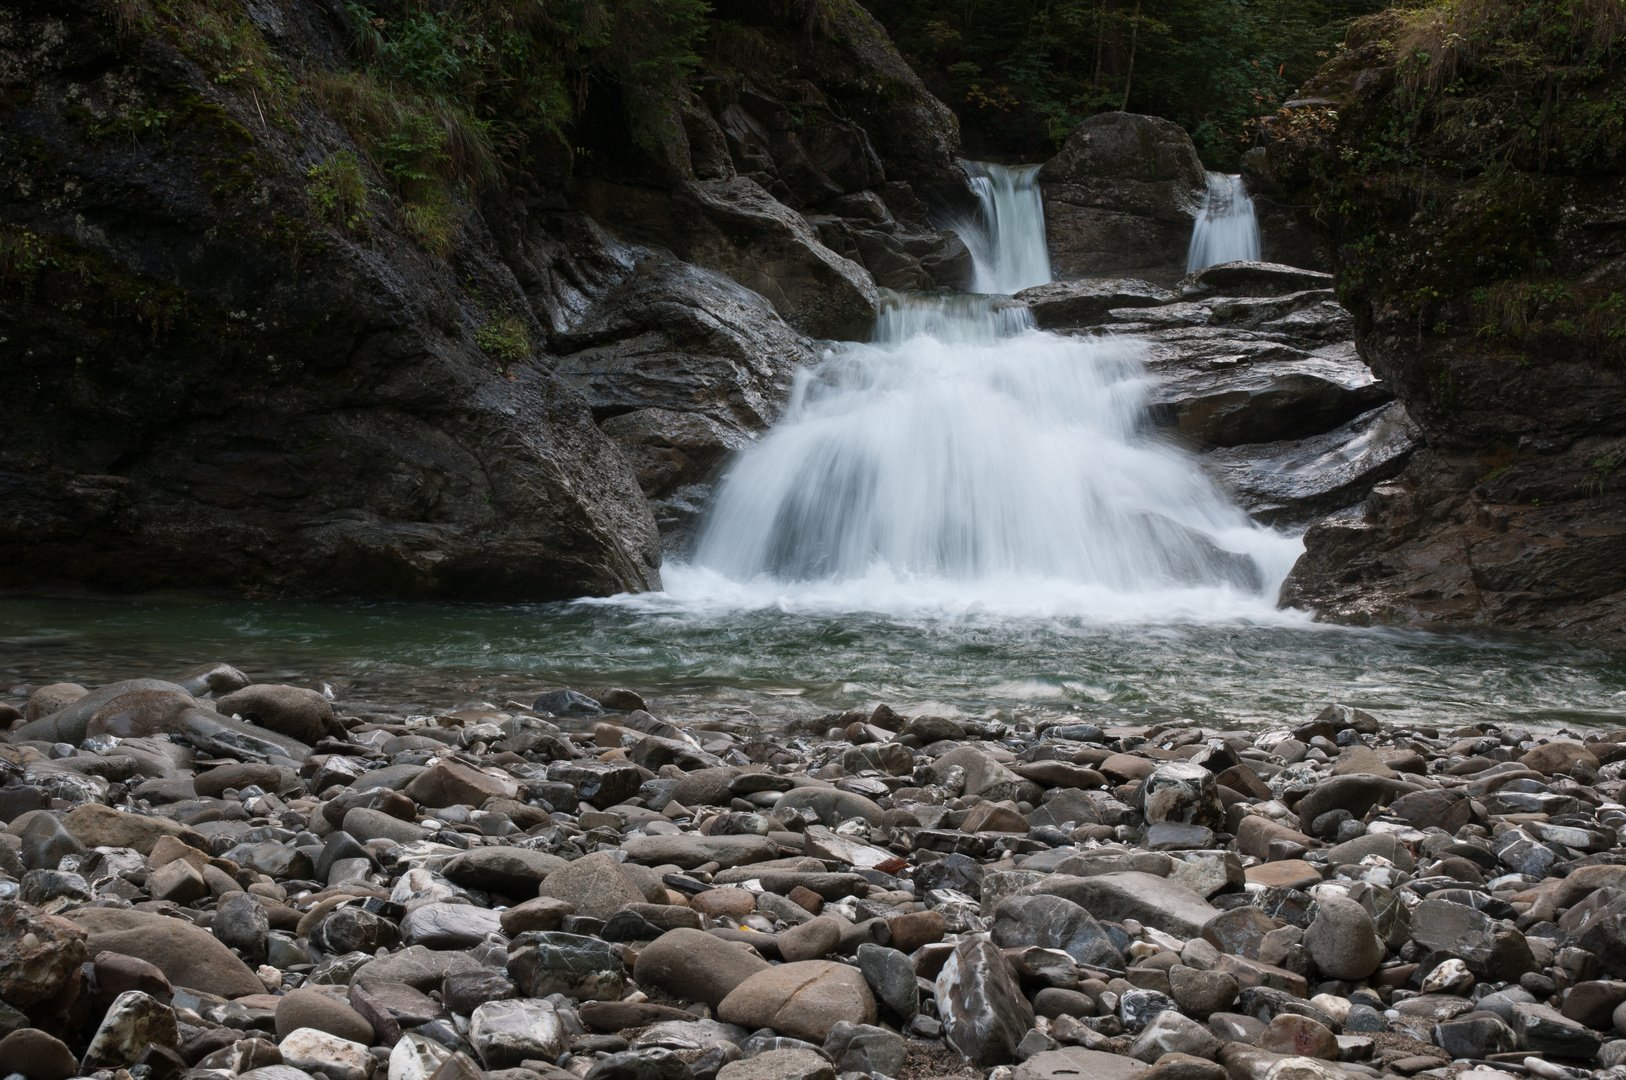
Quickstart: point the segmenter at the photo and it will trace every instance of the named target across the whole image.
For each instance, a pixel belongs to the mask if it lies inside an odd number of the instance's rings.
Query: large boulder
[[[0,185],[19,206],[4,228],[6,249],[38,252],[28,271],[3,275],[0,321],[9,361],[0,367],[1,466],[8,512],[0,523],[0,585],[76,584],[124,590],[175,588],[261,595],[397,595],[550,599],[658,588],[660,554],[653,522],[625,458],[597,428],[585,403],[537,354],[565,306],[615,273],[592,242],[549,245],[565,212],[525,207],[511,190],[489,189],[479,205],[447,186],[437,235],[411,232],[417,218],[392,202],[390,181],[313,96],[300,136],[266,126],[264,98],[223,85],[188,58],[171,16],[141,26],[139,49],[95,11],[19,8],[0,63],[9,67],[28,54],[34,95],[12,117],[39,155],[0,162]],[[64,103],[81,99],[106,77],[122,84],[135,101],[206,101],[211,122],[189,125],[186,140],[103,140]],[[343,57],[345,33],[328,18],[276,19],[276,33],[242,22],[266,78],[291,81],[307,56]],[[334,177],[347,161],[362,200],[350,222],[332,222],[312,203],[313,165]],[[256,166],[240,161],[252,129]]]
[[[333,732],[336,725],[331,704],[317,691],[294,686],[272,684],[253,684],[217,699],[215,709],[225,716],[236,716],[272,731],[307,744],[314,744]]]
[[[1053,273],[1059,278],[1129,274],[1159,284],[1172,284],[1183,276],[1192,227],[1206,188],[1206,174],[1189,135],[1171,120],[1114,111],[1089,117],[1073,130],[1060,153],[1045,164],[1039,172]]]
[[[186,920],[145,912],[114,909],[81,909],[70,913],[69,920],[89,933],[88,948],[91,956],[106,951],[137,957],[158,967],[172,984],[231,998],[264,993],[264,985],[244,963],[208,931]]]
[[[687,1000],[703,1001],[715,1009],[733,990],[752,976],[769,969],[769,964],[754,952],[699,930],[681,928],[667,931],[639,953],[633,970],[637,983],[651,985]]]
[[[1146,402],[1153,421],[1204,447],[1231,447],[1254,443],[1241,453],[1259,457],[1294,455],[1309,462],[1339,450],[1357,438],[1359,431],[1342,432],[1321,441],[1299,441],[1329,432],[1383,405],[1392,395],[1374,380],[1370,370],[1354,354],[1313,354],[1271,342],[1237,341],[1207,330],[1219,362],[1204,363],[1187,336],[1154,342],[1150,367],[1158,381]],[[1416,443],[1416,430],[1408,425],[1397,454],[1401,463]],[[1406,424],[1402,407],[1398,420]]]
[[[88,724],[108,705],[124,695],[139,692],[157,692],[190,697],[182,687],[176,684],[157,679],[133,679],[111,683],[74,698],[57,711],[34,718],[8,734],[12,741],[66,742],[77,745],[86,737]],[[176,699],[167,696],[161,699],[143,698],[142,716],[155,711],[168,715],[168,708],[152,708]],[[130,734],[146,734],[146,731],[134,731]],[[0,531],[0,544],[5,535]]]
[[[554,371],[583,394],[604,432],[627,454],[668,542],[692,525],[694,505],[730,454],[747,444],[777,417],[796,368],[817,362],[809,341],[786,324],[770,302],[725,275],[642,250],[627,249],[634,271],[597,301],[579,322],[554,337],[554,347],[562,353]]]
[[[793,1038],[822,1043],[836,1024],[845,1021],[856,1024],[873,1024],[877,1017],[877,1005],[865,979],[855,968],[827,961],[813,960],[782,964],[754,974],[738,985],[716,1008],[719,1020],[753,1030],[768,1027]]]

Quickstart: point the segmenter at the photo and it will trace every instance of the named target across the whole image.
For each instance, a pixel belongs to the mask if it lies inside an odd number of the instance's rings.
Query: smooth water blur
[[[1271,595],[1302,548],[1297,540],[1253,525],[1185,452],[1140,434],[1144,397],[1143,346],[1128,338],[1079,339],[1031,330],[1010,336],[982,338],[958,310],[969,298],[955,298],[948,331],[836,349],[814,375],[800,383],[779,423],[743,453],[725,477],[697,548],[695,563],[735,582],[844,583],[882,572],[949,594],[988,597],[1035,587],[1076,596],[1087,615],[1159,604],[1153,597],[1179,588],[1232,591],[1244,609]]]
[[[1188,251],[1187,272],[1191,273],[1219,263],[1242,260],[1257,261],[1261,256],[1261,241],[1252,198],[1247,194],[1241,176],[1210,172],[1207,176],[1207,190],[1202,208],[1196,220]]]
[[[977,221],[962,223],[956,230],[972,255],[976,268],[971,291],[986,294],[1010,294],[1052,281],[1045,230],[1042,199],[1037,177],[1040,165],[1008,167],[987,163],[965,163],[971,186],[980,203]]]
[[[0,598],[0,690],[64,679],[93,685],[119,678],[173,676],[192,664],[225,660],[259,681],[333,682],[341,700],[378,702],[407,712],[441,710],[469,701],[529,701],[538,690],[555,686],[625,686],[644,694],[657,714],[678,718],[754,718],[766,725],[886,702],[908,713],[921,709],[1009,719],[1075,713],[1102,723],[1152,723],[1183,717],[1216,728],[1274,725],[1307,719],[1331,700],[1365,707],[1384,719],[1452,726],[1481,720],[1533,726],[1621,726],[1626,707],[1626,654],[1535,635],[1438,634],[1328,627],[1264,607],[1247,617],[1163,611],[1150,618],[1089,619],[1056,612],[1040,588],[996,602],[910,590],[907,582],[854,583],[844,595],[742,586],[684,567],[668,567],[669,593],[555,605],[345,604]]]

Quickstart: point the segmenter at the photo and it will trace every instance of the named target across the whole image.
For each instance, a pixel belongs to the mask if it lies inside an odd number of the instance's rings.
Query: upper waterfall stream
[[[886,611],[897,605],[981,603],[1000,610],[1039,607],[1114,618],[1270,611],[1278,585],[1299,550],[1298,542],[1253,525],[1217,488],[1189,454],[1143,431],[1144,348],[1131,337],[1076,338],[1035,330],[1025,308],[998,294],[889,294],[870,342],[834,345],[816,370],[803,374],[780,421],[734,463],[723,480],[691,565],[668,570],[668,589],[676,595],[765,590],[825,606]],[[964,231],[980,287],[1007,293],[1051,280],[1036,169],[978,165],[972,177],[983,206],[977,225]]]
[[[1207,187],[1203,204],[1195,221],[1187,259],[1187,273],[1193,273],[1219,263],[1242,260],[1257,261],[1261,256],[1261,239],[1252,198],[1247,193],[1240,175],[1209,172],[1207,178]]]

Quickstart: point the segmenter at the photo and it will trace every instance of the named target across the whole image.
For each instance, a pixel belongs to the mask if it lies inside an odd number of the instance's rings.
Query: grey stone
[[[724,869],[779,858],[778,845],[762,836],[707,836],[696,833],[657,836],[635,836],[623,842],[621,846],[630,860],[650,865],[670,863],[687,870],[714,861]]]
[[[132,990],[120,994],[108,1009],[85,1051],[84,1064],[95,1067],[121,1067],[135,1063],[150,1045],[174,1048],[180,1044],[178,1026],[172,1008],[148,994]]]
[[[905,1024],[919,1012],[920,992],[913,964],[907,955],[895,949],[871,943],[859,944],[856,955],[859,967],[877,1000],[888,1008]]]
[[[935,997],[947,1039],[978,1068],[1014,1062],[1016,1048],[1034,1022],[1032,1007],[1020,991],[1002,952],[987,940],[971,936],[955,947],[936,979]]]
[[[1030,888],[1033,894],[1059,896],[1080,906],[1098,919],[1117,921],[1130,918],[1181,938],[1193,938],[1218,911],[1195,893],[1166,879],[1143,873],[1131,871],[1105,874],[1093,877],[1072,877],[1055,874],[1050,880]]]
[[[564,1023],[551,1005],[532,1000],[505,1000],[485,1003],[476,1008],[470,1018],[468,1039],[487,1069],[498,1069],[516,1066],[529,1059],[552,1061],[558,1058],[569,1043]]]
[[[448,880],[460,885],[499,893],[515,899],[527,899],[536,894],[538,885],[553,871],[565,865],[567,860],[543,852],[514,847],[483,847],[458,855],[445,864],[440,871]]]
[[[1123,957],[1107,933],[1084,908],[1060,896],[1046,895],[1018,895],[1001,900],[996,909],[992,935],[994,942],[1002,948],[1037,946],[1062,950],[1079,963],[1116,968],[1124,967]]]
[[[1316,915],[1304,936],[1303,942],[1317,966],[1327,978],[1358,981],[1371,975],[1386,958],[1386,949],[1379,943],[1371,915],[1359,904],[1346,898],[1328,896],[1318,902]]]
[[[468,949],[485,940],[490,934],[501,934],[500,913],[491,910],[466,904],[430,903],[413,908],[400,923],[402,941],[408,945],[417,945],[436,950]]]
[[[895,1032],[873,1025],[852,1023],[843,1021],[833,1026],[822,1047],[840,1073],[857,1072],[896,1077],[901,1074],[906,1052],[904,1039]]]
[[[257,898],[245,893],[236,893],[224,897],[217,906],[215,916],[210,926],[211,933],[226,946],[237,950],[247,962],[257,965],[266,961],[270,930],[269,918],[264,906]]]
[[[555,931],[521,933],[510,945],[507,960],[507,973],[527,996],[539,998],[558,993],[580,1000],[620,1000],[625,984],[625,968],[619,954],[609,942],[592,937]]]
[[[1211,1058],[1218,1052],[1222,1043],[1209,1029],[1175,1010],[1170,1009],[1154,1015],[1142,1030],[1129,1051],[1131,1056],[1149,1064],[1154,1063],[1165,1054],[1178,1053]]]

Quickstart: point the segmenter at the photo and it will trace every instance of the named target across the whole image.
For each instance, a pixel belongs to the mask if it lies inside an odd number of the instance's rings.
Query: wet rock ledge
[[[1208,731],[1181,721],[1125,730],[1065,717],[1019,727],[874,708],[767,734],[727,722],[659,720],[629,691],[549,691],[532,702],[478,703],[428,717],[342,704],[300,686],[258,685],[224,663],[163,680],[21,688],[0,711],[0,1033],[0,1072],[33,1080],[482,1080],[848,1080],[958,1076],[1005,1080],[1351,1080],[1373,1076],[1626,1078],[1626,807],[1626,731],[1545,737],[1488,723],[1452,730],[1387,727],[1362,710],[1336,704],[1273,732]]]

